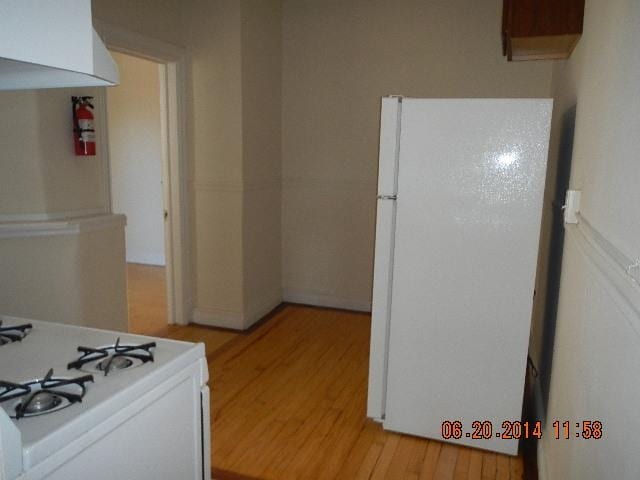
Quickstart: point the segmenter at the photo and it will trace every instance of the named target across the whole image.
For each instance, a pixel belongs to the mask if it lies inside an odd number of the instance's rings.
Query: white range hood
[[[6,90],[95,86],[112,86],[119,84],[119,76],[117,66],[92,26],[91,5],[90,0],[0,0],[0,90]]]

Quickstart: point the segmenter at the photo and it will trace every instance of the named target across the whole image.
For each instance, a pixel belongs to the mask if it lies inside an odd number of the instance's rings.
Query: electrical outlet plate
[[[579,220],[578,219],[577,215],[580,211],[581,191],[577,190],[567,190],[565,200],[565,205],[563,206],[564,212],[564,222],[568,224],[577,224]]]

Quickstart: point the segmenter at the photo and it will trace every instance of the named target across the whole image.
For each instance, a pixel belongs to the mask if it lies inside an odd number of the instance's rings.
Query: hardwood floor
[[[129,321],[129,332],[155,336],[160,336],[167,326],[167,311],[166,294],[165,267],[130,263],[127,266],[127,286]]]
[[[289,479],[519,479],[523,478],[522,459],[505,456],[384,431],[379,425],[365,418],[370,316],[364,314],[289,305],[280,309],[265,323],[247,335],[240,335],[209,357],[212,392],[213,446],[212,459],[215,469],[251,478],[284,480]]]
[[[205,343],[206,355],[210,355],[223,345],[240,334],[236,332],[195,325],[186,327],[167,324],[165,267],[136,264],[127,264],[129,323],[129,332],[153,336],[167,337],[179,340]]]
[[[205,343],[210,373],[214,478],[218,480],[262,479],[266,480],[315,479],[514,480],[523,478],[522,457],[516,458],[385,431],[376,423],[365,418],[370,318],[366,314],[285,304],[252,331],[240,333],[194,325],[176,326],[156,325],[159,299],[149,294],[160,287],[147,285],[130,294],[131,326],[137,331],[151,328],[159,336]],[[146,278],[148,284],[159,278],[155,271],[134,266],[129,279]],[[149,298],[136,295],[145,290]]]

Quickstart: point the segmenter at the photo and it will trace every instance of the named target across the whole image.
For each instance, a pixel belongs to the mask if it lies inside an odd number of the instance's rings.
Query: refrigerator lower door
[[[519,440],[498,438],[504,421],[520,421],[536,268],[552,104],[551,100],[530,99],[492,100],[433,100],[403,99],[393,281],[384,428],[509,454],[516,454]],[[443,438],[441,425],[449,420],[462,422],[461,438]],[[490,422],[491,432],[482,431],[479,439],[473,438],[475,422]]]
[[[377,204],[376,235],[375,252],[371,334],[368,393],[367,406],[367,416],[380,422],[384,417],[386,390],[386,379],[390,314],[393,258],[393,249],[395,222],[395,201],[380,199]]]

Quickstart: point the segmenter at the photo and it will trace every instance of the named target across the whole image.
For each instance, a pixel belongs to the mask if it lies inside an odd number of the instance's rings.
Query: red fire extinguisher
[[[72,96],[73,116],[73,122],[75,154],[78,156],[96,156],[96,148],[94,122],[94,117],[92,112],[93,106],[91,101],[94,97],[88,96],[78,97]]]

